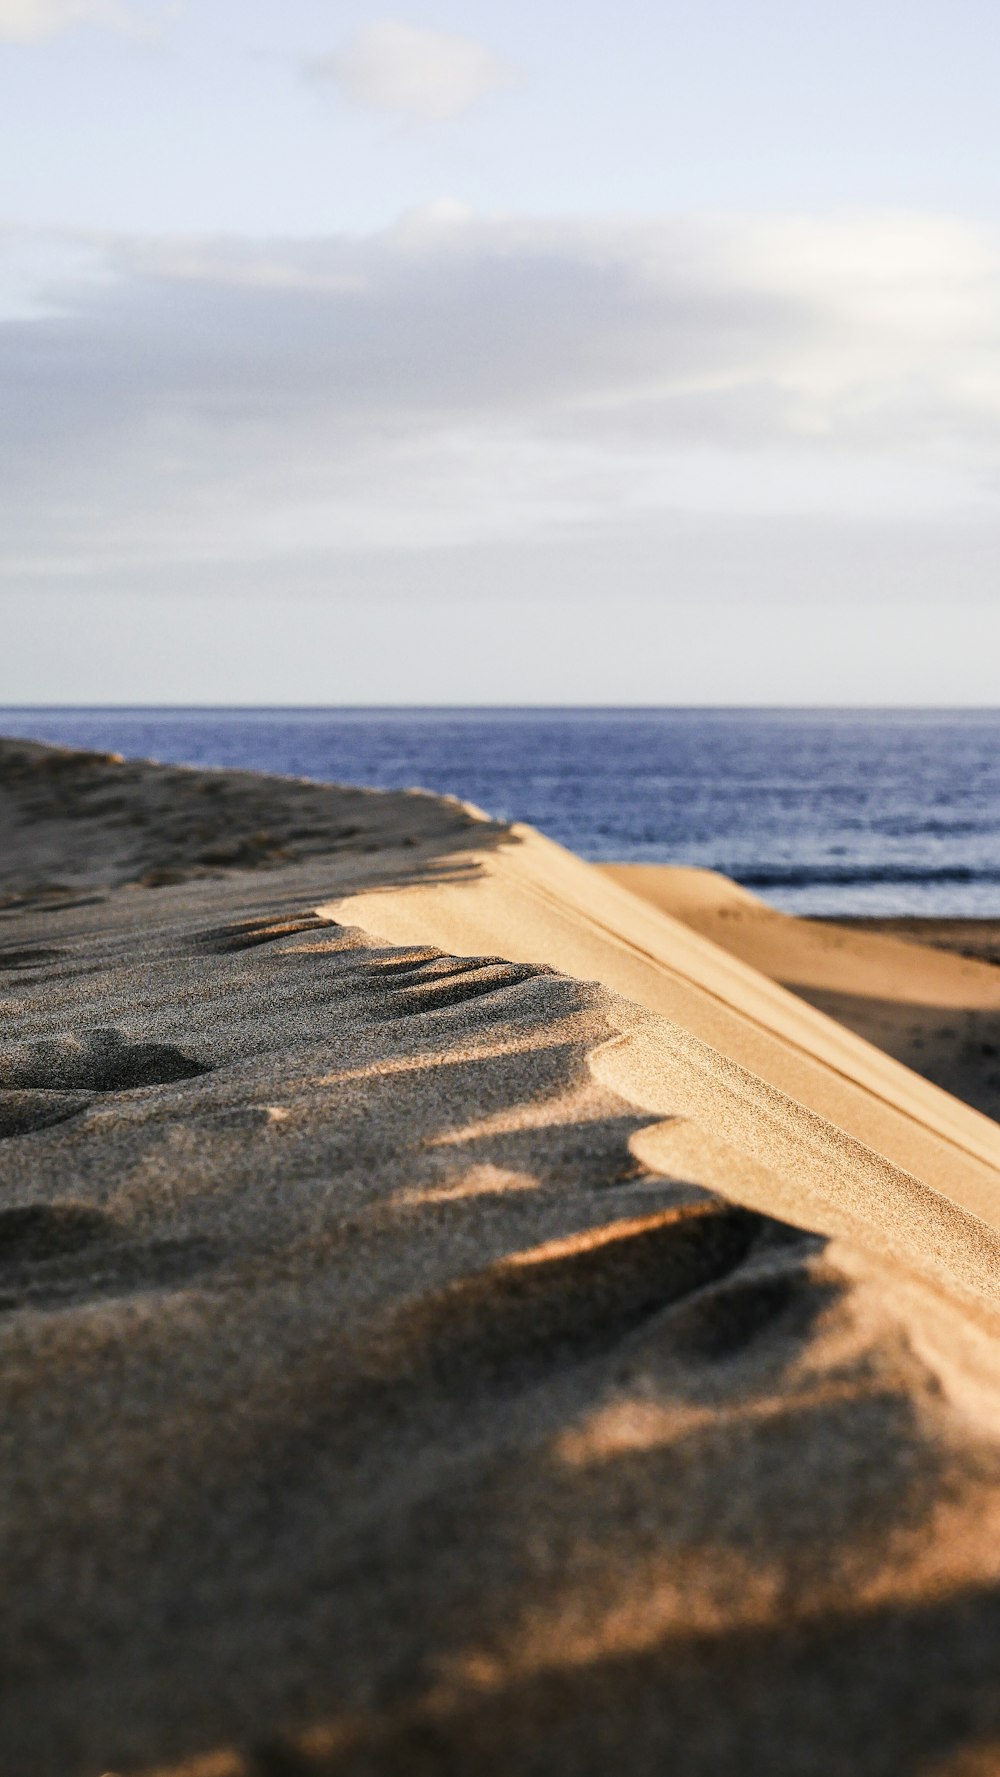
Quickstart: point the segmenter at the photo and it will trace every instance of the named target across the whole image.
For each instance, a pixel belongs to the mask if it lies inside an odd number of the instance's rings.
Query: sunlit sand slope
[[[909,921],[847,923],[795,919],[774,909],[722,875],[700,869],[637,865],[601,866],[605,874],[840,1021],[905,1064],[992,1117],[1000,1118],[1000,969],[986,960],[995,950],[995,926],[989,922]],[[978,956],[959,954],[961,948],[979,952]]]
[[[493,949],[514,960],[544,963],[583,979],[594,980],[667,1018],[781,1092],[988,1220],[999,1217],[1000,1128],[924,1080],[706,938],[528,828],[515,828],[514,842],[482,855],[476,873],[414,885],[403,891],[380,891],[326,908],[394,942],[430,941],[465,955]],[[954,960],[934,953],[935,959],[949,968]]]

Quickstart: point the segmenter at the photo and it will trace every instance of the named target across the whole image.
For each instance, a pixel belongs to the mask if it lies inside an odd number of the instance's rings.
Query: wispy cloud
[[[512,70],[483,44],[464,36],[420,28],[388,19],[361,30],[343,50],[308,62],[306,72],[311,79],[332,82],[349,102],[430,122],[447,120],[468,109],[490,91],[509,82]]]
[[[108,240],[70,245],[45,259],[45,284],[0,327],[0,379],[6,391],[0,454],[0,520],[7,584],[53,572],[157,571],[193,561],[223,578],[246,564],[491,545],[598,541],[614,549],[665,523],[748,521],[859,525],[995,522],[1000,512],[1000,232],[990,227],[919,217],[573,224],[471,219],[439,205],[378,236],[291,241]]]
[[[162,20],[151,18],[148,11],[120,0],[0,0],[0,41],[26,45],[43,43],[81,25],[92,25],[142,39],[156,35]]]

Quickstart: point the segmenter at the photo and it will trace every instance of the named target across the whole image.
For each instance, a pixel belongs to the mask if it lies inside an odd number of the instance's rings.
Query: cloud
[[[1000,230],[934,217],[564,223],[474,218],[441,203],[378,235],[301,241],[58,239],[21,257],[19,277],[40,279],[0,325],[5,420],[0,440],[0,578],[8,587],[93,578],[238,586],[249,575],[335,587],[351,562],[395,559],[402,580],[413,579],[417,558],[498,549],[533,552],[543,587],[559,586],[558,559],[574,583],[588,555],[614,580],[613,560],[680,561],[681,539],[711,534],[727,559],[726,537],[795,536],[781,583],[816,583],[814,556],[840,534],[850,575],[851,536],[910,537],[933,530],[971,537],[976,563],[991,559],[1000,512]]]
[[[386,20],[361,30],[344,51],[310,61],[306,70],[311,79],[330,81],[354,104],[403,114],[417,120],[442,121],[460,114],[490,91],[510,81],[510,68],[482,44],[464,36],[418,28],[399,21]]]
[[[146,37],[150,30],[149,22],[121,0],[0,0],[0,42],[31,44],[47,41],[78,25],[92,24],[131,36]]]

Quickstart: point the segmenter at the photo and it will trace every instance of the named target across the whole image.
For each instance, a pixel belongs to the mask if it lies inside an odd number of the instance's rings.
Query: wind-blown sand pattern
[[[1,749],[0,1289],[5,1459],[3,1771],[93,1777],[102,1771],[207,1777],[424,1773],[831,1773],[975,1777],[1000,1769],[1000,1455],[996,1449],[1000,1127],[701,934],[526,828],[505,829],[450,801],[153,767],[8,743]]]

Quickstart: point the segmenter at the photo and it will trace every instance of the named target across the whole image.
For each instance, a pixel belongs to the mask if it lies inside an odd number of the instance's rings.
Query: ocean
[[[391,788],[416,786],[469,799],[500,819],[526,820],[589,859],[705,865],[732,876],[775,906],[797,913],[1000,917],[1000,711],[816,711],[721,709],[256,709],[22,708],[0,709],[0,732],[170,762],[234,767]]]

